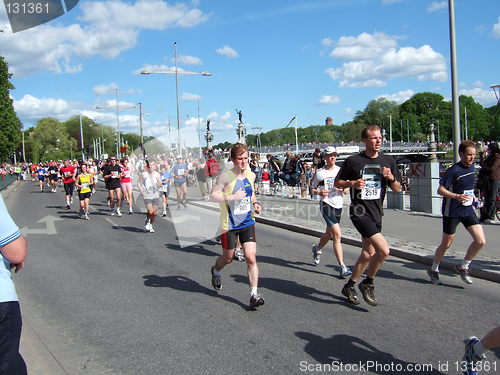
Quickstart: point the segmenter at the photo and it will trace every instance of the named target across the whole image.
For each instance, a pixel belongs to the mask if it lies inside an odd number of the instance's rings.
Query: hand
[[[246,196],[246,192],[242,187],[241,189],[237,191],[233,194],[231,195],[232,199],[230,200],[241,200],[245,198]]]
[[[320,196],[325,197],[329,195],[330,191],[331,190],[320,190],[319,193]]]
[[[15,269],[15,273],[18,273],[24,266],[24,261],[20,262],[22,263],[15,264],[11,264],[10,267]]]
[[[253,205],[254,209],[256,214],[260,214],[262,210],[262,208],[260,204],[261,203],[255,202]]]
[[[389,180],[389,181],[393,181],[395,180],[390,168],[384,167],[383,168],[383,177]]]
[[[468,201],[469,200],[468,195],[464,194],[456,194],[456,198],[460,203],[464,203]]]
[[[352,181],[352,185],[351,187],[358,189],[363,189],[365,185],[365,180],[361,179],[357,179],[357,180]]]

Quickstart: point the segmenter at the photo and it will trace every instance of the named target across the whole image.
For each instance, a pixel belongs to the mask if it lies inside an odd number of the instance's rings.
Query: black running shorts
[[[66,195],[71,196],[73,195],[74,187],[74,182],[69,182],[71,183],[64,183],[64,188]]]
[[[455,234],[458,223],[462,223],[466,229],[467,228],[473,225],[480,224],[479,220],[474,212],[472,214],[466,217],[459,218],[455,217],[451,217],[443,216],[443,233],[450,235]]]
[[[220,235],[222,247],[227,250],[231,250],[236,248],[237,244],[237,238],[239,238],[241,244],[248,242],[256,242],[255,229],[255,225],[253,225],[240,229],[232,230],[225,232]]]
[[[353,224],[360,234],[365,238],[369,238],[376,234],[381,232],[382,228],[382,223],[374,221],[367,217],[358,217],[352,216],[351,220]]]

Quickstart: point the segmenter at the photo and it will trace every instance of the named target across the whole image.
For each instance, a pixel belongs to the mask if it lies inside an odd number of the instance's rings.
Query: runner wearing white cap
[[[332,238],[333,242],[333,250],[339,264],[339,277],[344,278],[352,274],[351,270],[345,266],[343,259],[343,251],[341,241],[341,235],[340,222],[343,204],[343,194],[347,194],[347,189],[338,189],[334,187],[334,181],[341,167],[335,165],[337,154],[336,148],[332,146],[328,146],[324,151],[324,159],[326,163],[324,167],[317,171],[312,181],[311,186],[313,194],[317,194],[320,198],[319,207],[326,224],[326,229],[319,242],[312,246],[313,260],[317,266],[320,262],[320,257],[322,253],[322,249]]]

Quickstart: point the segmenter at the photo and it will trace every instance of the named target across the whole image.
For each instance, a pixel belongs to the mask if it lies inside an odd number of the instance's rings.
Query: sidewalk
[[[384,209],[383,228],[382,232],[390,247],[392,256],[417,262],[427,265],[431,265],[435,249],[440,242],[442,234],[442,222],[441,217],[423,213],[390,209]],[[325,229],[325,223],[319,211],[319,201],[313,200],[262,195],[257,195],[257,200],[264,206],[261,214],[256,216],[257,222],[278,227],[295,232],[320,237]],[[500,225],[483,225],[487,243],[470,266],[471,276],[500,283]],[[440,267],[454,272],[455,265],[461,262],[472,239],[469,233],[460,225],[457,229],[456,237],[452,246],[447,252],[441,263]],[[343,209],[341,224],[343,238],[341,242],[361,247],[361,238],[349,219],[348,206]],[[218,203],[202,200],[198,187],[189,187],[188,199],[190,204],[213,210],[218,210]],[[175,192],[171,192],[171,202],[175,203]],[[346,195],[346,205],[350,200]]]

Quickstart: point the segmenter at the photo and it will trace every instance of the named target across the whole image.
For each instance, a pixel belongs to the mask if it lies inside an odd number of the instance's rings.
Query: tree
[[[38,121],[33,131],[29,133],[29,140],[32,153],[30,159],[34,162],[45,162],[51,160],[59,160],[66,159],[77,156],[77,141],[68,135],[65,125],[55,118],[47,117]]]
[[[13,106],[13,101],[10,96],[10,91],[15,87],[11,84],[10,79],[12,75],[8,73],[8,64],[1,55],[0,57],[0,125],[0,161],[8,160],[12,154],[18,147],[21,136],[21,123],[17,116]]]
[[[467,131],[468,139],[474,139],[479,140],[488,138],[490,131],[491,118],[488,113],[481,104],[475,102],[473,98],[469,96],[461,95],[459,99],[462,129],[462,139],[465,139],[465,128],[467,125]],[[465,117],[465,109],[467,112],[467,117]]]
[[[416,140],[425,141],[425,139],[420,139],[422,134],[426,135],[430,135],[430,126],[432,123],[436,124],[437,122],[445,124],[449,121],[451,122],[451,113],[447,113],[447,111],[443,111],[443,109],[447,109],[443,98],[440,94],[428,92],[416,93],[412,98],[401,104],[400,113],[401,118],[408,121],[413,119],[413,121],[410,125],[410,130],[411,136],[414,141]],[[416,137],[417,133],[420,133],[418,137]]]

